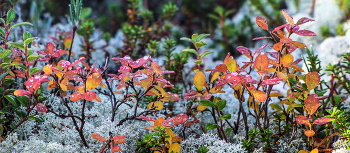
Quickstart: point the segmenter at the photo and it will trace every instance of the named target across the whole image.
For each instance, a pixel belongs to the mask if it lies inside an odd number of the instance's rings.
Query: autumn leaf
[[[281,50],[283,45],[282,42],[281,42],[274,44],[273,49],[276,51],[280,51]]]
[[[96,72],[97,73],[93,73],[87,78],[86,85],[86,89],[89,90],[95,89],[102,81],[102,75],[100,73]]]
[[[231,56],[230,56],[224,60],[225,65],[226,63],[227,68],[230,72],[234,72],[237,71],[237,64],[235,59]]]
[[[266,18],[260,17],[262,16],[257,16],[256,21],[256,23],[261,29],[269,31],[268,30],[268,25],[265,19]]]
[[[283,10],[282,9],[282,13],[284,17],[291,27],[295,26],[294,25],[294,23],[293,19],[288,13]]]
[[[269,63],[269,59],[265,53],[263,52],[261,52],[256,58],[254,62],[254,66],[257,72],[258,71],[266,71],[268,69]]]
[[[46,105],[42,103],[38,103],[36,106],[37,111],[41,113],[45,113],[47,110],[47,109]]]
[[[96,133],[94,133],[90,136],[93,138],[99,141],[103,142],[107,142],[107,140],[102,136]]]
[[[87,92],[83,95],[83,96],[85,100],[91,101],[95,100],[96,96],[95,92],[89,91]]]
[[[157,63],[155,62],[151,62],[151,66],[155,72],[156,72],[158,76],[161,75],[162,75],[162,73],[161,69]]]
[[[182,124],[186,122],[188,118],[188,115],[183,113],[182,113],[178,115],[174,118],[174,123],[172,124],[177,125]]]
[[[163,107],[163,103],[160,101],[156,101],[155,103],[154,101],[154,106],[156,106],[155,110],[156,109],[157,110],[161,110]]]
[[[64,45],[66,49],[70,48],[72,41],[72,37],[71,36],[64,39]]]
[[[305,131],[305,135],[309,137],[315,136],[313,135],[316,133],[312,130],[303,130]]]
[[[142,116],[138,117],[140,118],[148,121],[155,121],[155,119],[150,117]]]
[[[317,36],[314,32],[307,30],[299,30],[294,33],[301,36]]]
[[[237,74],[239,73],[234,72],[233,73],[227,74],[225,77],[226,81],[232,83],[234,85],[242,81],[241,80],[241,79],[239,75]]]
[[[205,74],[201,71],[200,71],[196,73],[193,80],[195,86],[197,90],[201,90],[206,83],[205,76]]]
[[[180,153],[181,148],[180,144],[176,143],[175,143],[171,144],[171,145],[169,149],[169,152]]]
[[[47,65],[45,66],[44,66],[43,70],[46,75],[48,75],[52,74],[52,65]]]
[[[32,93],[26,90],[20,89],[17,90],[14,92],[14,95],[17,96],[29,95]]]
[[[306,84],[308,88],[308,90],[311,90],[317,87],[320,81],[320,76],[317,71],[313,71],[315,72],[309,72],[306,76]]]
[[[311,115],[318,109],[319,104],[319,100],[316,94],[310,94],[305,100],[305,108],[308,112],[310,116]]]
[[[299,115],[295,117],[295,119],[297,123],[306,125],[310,124],[310,122],[311,118],[308,118],[302,115]]]
[[[288,54],[284,55],[281,59],[281,63],[284,67],[285,66],[289,65],[293,62],[294,58],[291,54]]]
[[[121,151],[121,150],[120,146],[113,146],[113,149],[112,147],[111,152],[117,152]]]
[[[75,92],[77,93],[73,93],[70,97],[70,100],[74,102],[79,100],[83,98],[83,94],[79,92]]]
[[[255,100],[256,98],[256,100],[261,102],[266,100],[267,96],[265,92],[259,90],[255,90],[254,92],[253,90],[253,96]]]
[[[330,118],[322,117],[317,119],[312,123],[321,125],[326,124],[330,122],[331,122]]]

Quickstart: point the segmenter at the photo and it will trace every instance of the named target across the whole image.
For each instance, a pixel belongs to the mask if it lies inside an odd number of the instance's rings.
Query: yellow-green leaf
[[[97,72],[92,74],[87,78],[86,85],[86,89],[89,90],[95,89],[102,81],[102,75],[99,73]]]

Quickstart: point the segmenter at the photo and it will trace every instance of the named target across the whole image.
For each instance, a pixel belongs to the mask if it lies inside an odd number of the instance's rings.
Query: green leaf
[[[32,61],[39,58],[42,58],[42,56],[38,55],[31,55],[29,56],[28,56],[27,60],[30,61]]]
[[[36,94],[40,95],[42,92],[43,90],[42,83],[39,88],[36,93]]]
[[[0,123],[0,135],[4,134],[3,133],[4,128],[3,127]]]
[[[201,34],[197,37],[196,41],[198,42],[207,37],[211,35],[209,34]]]
[[[12,53],[11,50],[7,50],[9,49],[6,50],[1,53],[3,53],[1,57],[4,58],[8,56]]]
[[[33,119],[40,122],[44,122],[45,121],[44,118],[38,115],[32,115],[27,117],[30,119]]]
[[[192,37],[192,41],[198,42],[195,40],[197,40],[198,34],[193,34]]]
[[[202,62],[202,60],[198,60],[194,61],[195,64],[200,65]]]
[[[270,106],[272,108],[279,111],[283,111],[283,110],[279,105],[275,103],[271,103]]]
[[[219,100],[216,104],[218,108],[219,112],[220,111],[226,106],[226,100]]]
[[[293,86],[292,88],[297,91],[300,92],[304,92],[302,90],[297,87]]]
[[[215,128],[219,128],[220,126],[214,123],[209,123],[207,124],[206,124],[205,128],[206,130],[210,130]]]
[[[24,41],[30,38],[32,38],[31,34],[27,31],[26,30],[23,34],[23,39]]]
[[[29,99],[27,96],[17,96],[16,98],[24,107],[28,107]]]
[[[227,113],[228,114],[225,114],[218,119],[230,119],[231,118],[231,114]]]
[[[0,29],[0,34],[2,34],[5,38],[6,34],[5,29],[2,27]]]
[[[289,112],[295,108],[291,105],[290,104],[287,108],[287,112]]]
[[[199,55],[200,57],[201,58],[202,58],[207,55],[214,53],[215,52],[210,51],[206,51],[204,52]]]
[[[42,96],[41,94],[38,98],[39,101],[42,102],[43,102],[49,99],[47,96]],[[39,89],[40,89],[40,88],[39,87]]]
[[[10,125],[10,128],[15,129],[17,129],[16,125],[12,122]]]
[[[8,101],[16,107],[19,107],[21,105],[16,101],[16,97],[11,95],[7,95],[5,96],[4,96]]]
[[[18,63],[11,63],[12,66],[16,66],[20,67],[25,70],[27,70],[27,67],[25,65]]]
[[[234,129],[230,128],[227,128],[224,133],[226,134],[224,135],[227,135]]]
[[[2,109],[1,111],[0,109],[0,113],[2,113],[6,114],[11,115],[11,112],[6,109]]]
[[[0,80],[2,80],[2,78],[3,78],[9,73],[7,72],[4,73],[0,75]]]
[[[23,47],[24,43],[22,42],[8,42],[7,44],[12,46],[15,47],[20,48],[18,49],[24,50],[24,45]]]
[[[33,27],[33,24],[28,22],[20,22],[22,23],[17,23],[10,27],[10,29],[11,29],[18,26],[26,26]]]
[[[40,71],[41,71],[41,69],[36,67],[33,67],[31,70],[30,68],[29,75],[32,75]]]
[[[319,91],[317,93],[318,96],[323,96],[327,91],[327,89]]]
[[[298,84],[298,81],[297,81],[293,79],[289,78],[288,81],[293,84]]]
[[[193,49],[185,49],[181,51],[184,52],[189,52],[197,55],[197,51]]]
[[[338,95],[333,95],[334,99],[336,104],[339,104],[341,100],[341,97]],[[330,98],[331,100],[331,102],[333,102],[332,98]]]
[[[7,13],[6,19],[6,23],[7,25],[11,23],[12,23],[15,18],[15,11],[13,10],[9,10]]]
[[[187,41],[192,43],[192,40],[188,38],[184,37],[180,38],[180,40],[182,40]]]
[[[24,45],[26,46],[33,41],[37,39],[37,37],[33,37],[35,38],[29,38],[24,41]]]
[[[212,101],[208,100],[201,100],[200,103],[201,105],[206,106],[215,107]]]
[[[196,48],[200,48],[208,44],[204,41],[199,41],[201,42],[196,42],[195,45]]]
[[[21,120],[25,118],[26,114],[27,113],[21,110],[17,110],[16,113]]]
[[[0,18],[0,20],[5,26],[6,24],[6,23],[4,19],[2,18]]]

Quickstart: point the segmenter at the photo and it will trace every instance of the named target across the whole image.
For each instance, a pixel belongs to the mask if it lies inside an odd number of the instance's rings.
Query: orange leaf
[[[99,141],[103,142],[107,142],[107,140],[103,137],[100,135],[96,133],[94,133],[90,136],[93,138]]]
[[[319,97],[315,94],[310,94],[305,100],[305,107],[309,114],[311,115],[318,109],[319,103],[319,99],[316,97]]]
[[[151,86],[152,84],[152,78],[148,78],[146,79],[142,79],[140,83],[140,86],[143,87],[147,88]]]
[[[75,87],[73,86],[75,85],[69,84],[67,86],[67,90],[74,90]]]
[[[75,101],[77,101],[83,98],[83,94],[78,92],[75,93],[74,93],[70,96],[70,100],[74,102]]]
[[[292,44],[299,48],[304,49],[307,47],[306,45],[302,43],[297,41],[293,41]]]
[[[254,66],[257,72],[258,71],[266,71],[268,69],[269,63],[269,59],[265,53],[263,52],[261,52],[256,58],[254,62]]]
[[[96,96],[95,92],[89,91],[87,92],[83,95],[83,96],[85,100],[92,101],[96,98]]]
[[[312,130],[303,130],[305,131],[305,135],[309,137],[315,136],[313,135],[316,133]]]
[[[44,66],[43,70],[46,75],[48,75],[52,74],[52,65],[47,65],[45,66]]]
[[[78,92],[84,94],[85,93],[85,89],[84,84],[82,84],[76,87],[76,92]]]
[[[156,127],[159,126],[164,127],[162,123],[164,120],[164,118],[158,118],[154,123],[155,128]]]
[[[160,66],[155,62],[151,62],[151,66],[155,72],[156,72],[158,76],[163,74],[162,73]]]
[[[268,25],[265,19],[266,18],[260,17],[262,16],[257,16],[256,21],[256,23],[261,29],[269,31],[268,30]]]
[[[282,9],[282,13],[286,20],[289,24],[292,28],[294,26],[294,22],[292,17],[286,12],[283,10]]]
[[[313,71],[315,72],[309,72],[306,76],[306,84],[309,90],[311,90],[315,88],[319,84],[320,80],[320,76],[317,71]]]
[[[294,58],[291,54],[288,54],[284,55],[281,59],[281,64],[284,66],[286,66],[292,63],[294,59]]]
[[[114,146],[111,150],[111,152],[117,152],[121,151],[120,146]]]
[[[282,49],[282,45],[284,45],[280,42],[275,44],[274,43],[273,49],[276,51],[280,51]]]
[[[126,140],[124,139],[116,139],[115,141],[114,139],[114,144],[121,144],[126,142]]]
[[[97,95],[96,94],[95,100],[99,102],[101,102],[101,98]]]
[[[119,135],[114,137],[110,140],[124,139],[127,137],[124,135]]]
[[[200,71],[196,73],[193,80],[195,86],[197,90],[201,90],[206,83],[205,78],[205,74],[201,71]]]
[[[259,90],[255,90],[254,92],[253,90],[253,94],[254,98],[258,101],[262,101],[261,102],[266,100],[267,96],[265,93],[265,92]]]
[[[102,75],[99,73],[97,72],[92,74],[87,78],[86,85],[86,89],[89,90],[95,89],[102,81]]]

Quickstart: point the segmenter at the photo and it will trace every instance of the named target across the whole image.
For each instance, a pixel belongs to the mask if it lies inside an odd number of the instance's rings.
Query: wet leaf
[[[265,53],[263,52],[261,52],[256,58],[254,62],[254,66],[257,72],[258,71],[266,71],[268,69],[269,63],[269,59]]]
[[[292,44],[299,48],[304,49],[307,47],[306,45],[302,43],[297,41],[293,41]]]
[[[87,92],[83,95],[83,96],[85,100],[92,101],[96,98],[96,96],[95,92],[89,91]]]
[[[281,42],[274,44],[273,49],[276,51],[280,51],[281,50],[283,45],[282,42]]]
[[[70,96],[70,100],[74,102],[77,101],[78,101],[83,98],[83,94],[78,92],[75,93],[74,93]]]
[[[306,125],[310,124],[310,120],[312,119],[306,117],[302,115],[299,115],[295,117],[295,119],[297,123]]]
[[[174,120],[173,125],[177,125],[182,124],[186,122],[188,118],[188,115],[184,113],[182,113],[180,114],[175,117],[174,116]]]
[[[268,30],[268,25],[265,19],[266,18],[260,17],[262,16],[257,16],[256,21],[256,23],[261,29],[269,31]]]
[[[234,72],[237,71],[237,64],[235,59],[231,56],[227,57],[229,58],[226,57],[224,61],[225,65],[226,63],[227,68],[230,72]]]
[[[87,78],[86,85],[86,89],[89,90],[95,89],[102,81],[102,75],[100,73],[96,72],[97,73],[94,73],[88,76],[90,77]]]
[[[36,106],[37,111],[41,113],[45,113],[47,110],[46,104],[45,106],[43,103],[38,103]]]
[[[14,92],[14,95],[17,96],[29,95],[32,93],[26,90],[20,89],[17,90]]]
[[[149,121],[153,121],[154,123],[155,119],[153,118],[144,116],[140,116],[139,118]]]
[[[44,66],[43,70],[46,75],[48,75],[52,74],[52,65],[47,65],[45,66]]]
[[[317,71],[313,71],[315,72],[309,72],[306,76],[306,84],[308,88],[308,90],[311,90],[317,87],[320,81],[320,76]]]
[[[304,17],[300,18],[297,22],[296,25],[300,25],[305,23],[315,21],[315,20],[307,18],[308,17]]]
[[[102,142],[107,142],[107,140],[102,136],[96,133],[93,133],[91,136],[92,138]]]
[[[201,90],[206,83],[205,76],[205,74],[201,71],[200,71],[196,73],[193,80],[195,86],[197,90]]]
[[[241,79],[239,75],[237,74],[239,73],[234,72],[233,73],[227,74],[225,77],[226,81],[232,83],[234,85],[242,81],[241,80]]]

